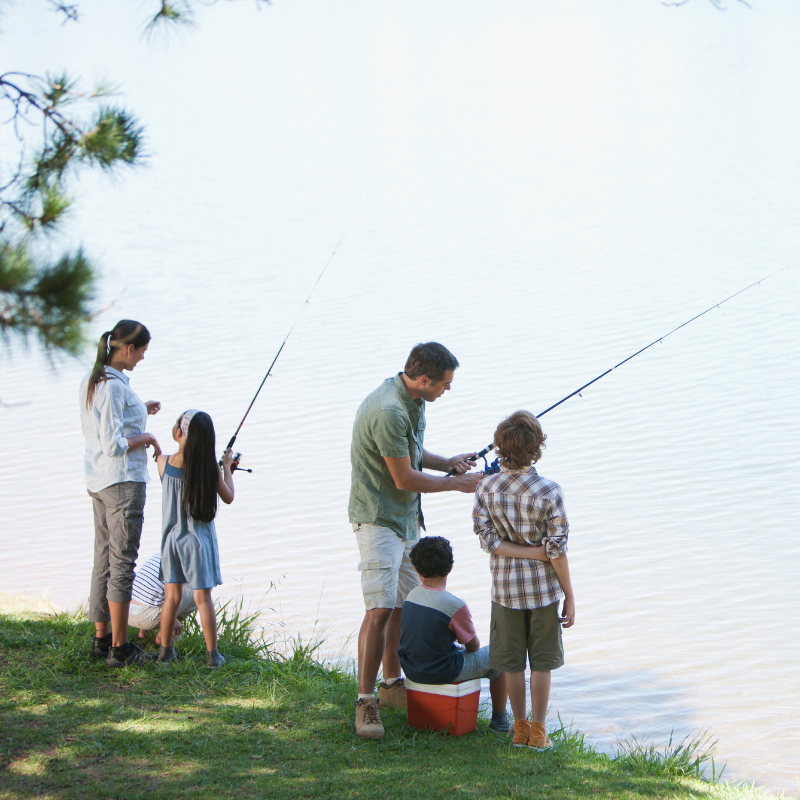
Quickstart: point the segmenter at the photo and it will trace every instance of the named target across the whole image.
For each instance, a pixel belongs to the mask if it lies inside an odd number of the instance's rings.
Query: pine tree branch
[[[80,250],[74,255],[63,254],[54,264],[36,262],[25,244],[12,245],[8,241],[0,243],[0,337],[7,341],[11,333],[25,344],[31,335],[35,335],[48,353],[61,352],[77,355],[84,343],[83,328],[92,317],[90,306],[95,296],[96,276],[93,267]]]

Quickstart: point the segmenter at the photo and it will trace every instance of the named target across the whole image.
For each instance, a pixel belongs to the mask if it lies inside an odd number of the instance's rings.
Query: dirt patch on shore
[[[20,615],[53,616],[61,613],[61,609],[57,606],[48,600],[43,598],[34,598],[21,595],[11,595],[0,591],[0,613],[10,615]]]

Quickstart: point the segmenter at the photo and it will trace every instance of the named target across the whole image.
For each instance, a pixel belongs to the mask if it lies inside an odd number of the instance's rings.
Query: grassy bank
[[[230,659],[223,669],[213,671],[204,667],[202,637],[191,625],[178,645],[184,657],[179,665],[111,670],[87,657],[93,626],[70,615],[50,616],[17,608],[0,612],[0,798],[203,798],[463,798],[671,798],[764,797],[753,790],[714,785],[679,774],[696,770],[697,753],[680,754],[667,761],[641,747],[615,759],[593,752],[579,734],[562,731],[553,736],[556,746],[547,754],[515,750],[481,720],[477,732],[458,738],[408,729],[403,712],[383,712],[387,735],[381,743],[359,740],[351,730],[356,683],[351,675],[319,666],[307,649],[298,646],[291,657],[278,657],[254,642],[236,617],[221,626],[221,651]]]

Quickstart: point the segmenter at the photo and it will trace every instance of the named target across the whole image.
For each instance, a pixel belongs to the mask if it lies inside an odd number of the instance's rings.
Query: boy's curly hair
[[[422,577],[429,578],[443,577],[450,573],[454,562],[451,545],[445,537],[422,537],[410,552],[409,556],[413,566]]]
[[[539,422],[533,414],[527,411],[521,410],[512,414],[498,425],[494,435],[494,440],[502,465],[508,469],[518,469],[525,468],[540,460],[546,437]]]

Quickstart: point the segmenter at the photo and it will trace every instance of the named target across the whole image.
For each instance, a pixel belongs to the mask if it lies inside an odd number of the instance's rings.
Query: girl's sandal
[[[164,664],[179,660],[179,652],[171,645],[167,647],[161,645],[157,660],[156,658],[157,663]]]
[[[218,649],[206,652],[206,665],[210,668],[217,668],[222,666],[226,660],[223,655],[219,653]]]

